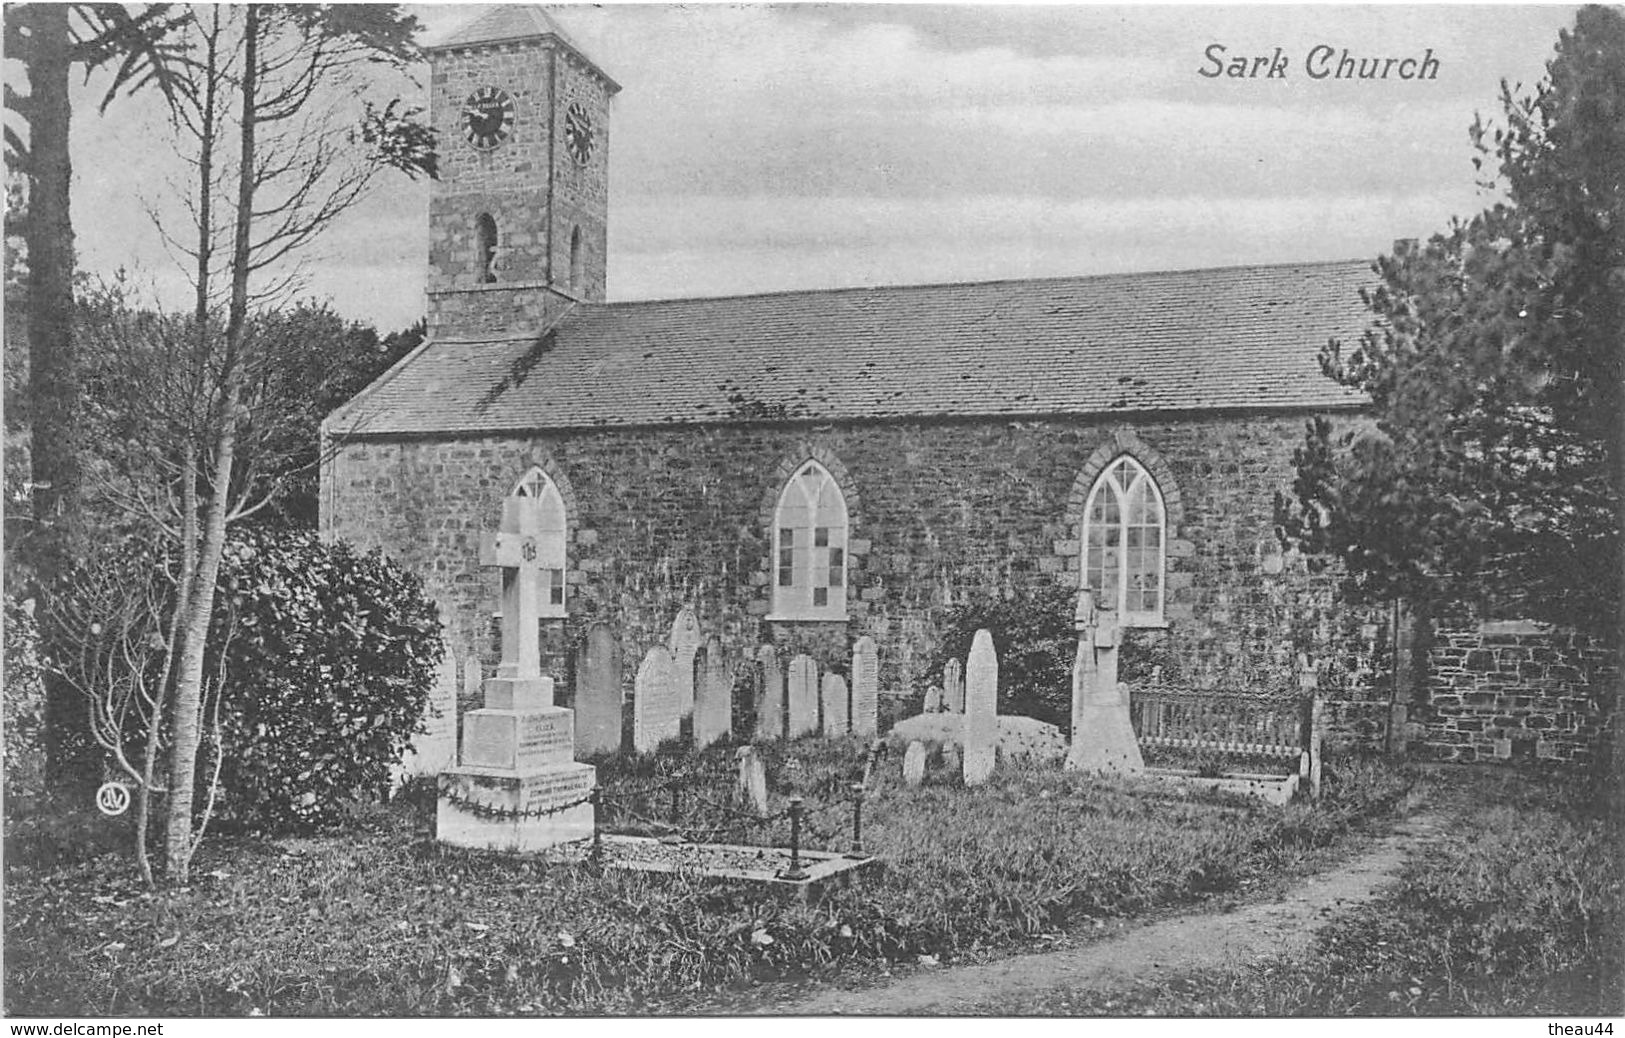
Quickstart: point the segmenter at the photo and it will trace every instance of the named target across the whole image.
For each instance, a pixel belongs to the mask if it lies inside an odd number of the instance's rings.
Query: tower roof
[[[587,64],[608,82],[612,92],[620,88],[564,31],[548,11],[538,4],[504,4],[496,6],[438,43],[427,46],[428,51],[484,46],[499,43],[523,40],[553,38]]]

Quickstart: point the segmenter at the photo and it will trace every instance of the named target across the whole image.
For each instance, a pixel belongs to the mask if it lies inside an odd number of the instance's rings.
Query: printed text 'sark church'
[[[421,574],[442,608],[450,651],[496,663],[497,575],[479,565],[481,534],[498,529],[506,495],[539,497],[541,664],[569,703],[571,652],[590,622],[607,621],[619,636],[627,689],[645,649],[665,641],[685,604],[735,661],[770,643],[841,671],[864,634],[878,643],[883,693],[923,693],[947,609],[1042,582],[1093,589],[1134,643],[1193,682],[1291,681],[1300,655],[1334,662],[1355,678],[1336,715],[1348,733],[1380,742],[1389,731],[1393,696],[1376,681],[1384,624],[1337,603],[1334,578],[1281,549],[1274,532],[1273,497],[1293,484],[1292,454],[1311,415],[1358,416],[1365,400],[1321,375],[1316,351],[1330,338],[1356,339],[1368,321],[1358,290],[1374,278],[1366,261],[618,303],[604,301],[613,97],[621,88],[539,7],[499,7],[432,49],[431,117],[442,143],[428,221],[428,342],[324,422],[323,533],[387,552]]]

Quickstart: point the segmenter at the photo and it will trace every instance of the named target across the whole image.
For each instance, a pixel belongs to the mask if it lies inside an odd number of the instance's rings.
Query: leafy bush
[[[950,659],[966,660],[978,628],[990,630],[999,661],[999,713],[1027,715],[1069,730],[1070,720],[1072,668],[1078,639],[1071,624],[1076,604],[1073,592],[1049,582],[1018,589],[1005,599],[971,602],[952,608],[946,616],[937,654],[928,664],[931,681],[940,681],[943,665]]]
[[[417,578],[375,552],[361,555],[345,543],[325,544],[309,533],[252,538],[232,543],[222,565],[213,646],[227,645],[228,686],[223,714],[222,819],[275,828],[305,828],[342,821],[345,801],[387,792],[391,765],[398,761],[421,723],[443,651],[438,614]]]
[[[9,798],[40,792],[42,787],[44,756],[45,697],[39,655],[39,633],[32,609],[8,598],[4,606],[3,741],[5,787]]]

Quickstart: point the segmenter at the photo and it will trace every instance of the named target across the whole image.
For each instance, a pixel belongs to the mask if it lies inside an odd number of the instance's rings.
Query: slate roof
[[[528,39],[554,37],[607,81],[612,92],[619,91],[619,87],[563,30],[555,19],[542,6],[527,4],[506,4],[495,8],[454,32],[443,40],[426,46],[427,50],[441,50],[477,46]]]
[[[367,437],[756,421],[829,421],[987,416],[1099,415],[1220,410],[1306,410],[1359,406],[1365,399],[1320,374],[1316,352],[1330,337],[1355,340],[1370,321],[1358,291],[1375,280],[1367,261],[1014,281],[791,292],[751,296],[577,305],[539,340],[430,342],[329,418],[328,429]]]

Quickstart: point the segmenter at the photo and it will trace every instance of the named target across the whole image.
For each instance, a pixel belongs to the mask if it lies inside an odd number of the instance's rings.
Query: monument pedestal
[[[551,705],[552,683],[550,678],[491,679],[485,683],[486,703],[499,702],[505,707],[474,710],[465,715],[460,766],[442,773],[436,820],[437,840],[450,845],[484,849],[531,851],[593,836],[594,808],[585,801],[596,782],[596,768],[574,762],[574,712]]]
[[[1136,774],[1144,772],[1144,761],[1132,726],[1129,699],[1117,680],[1117,626],[1111,612],[1096,613],[1089,592],[1082,593],[1075,622],[1080,636],[1074,669],[1071,719],[1072,731],[1065,769],[1099,773]]]

